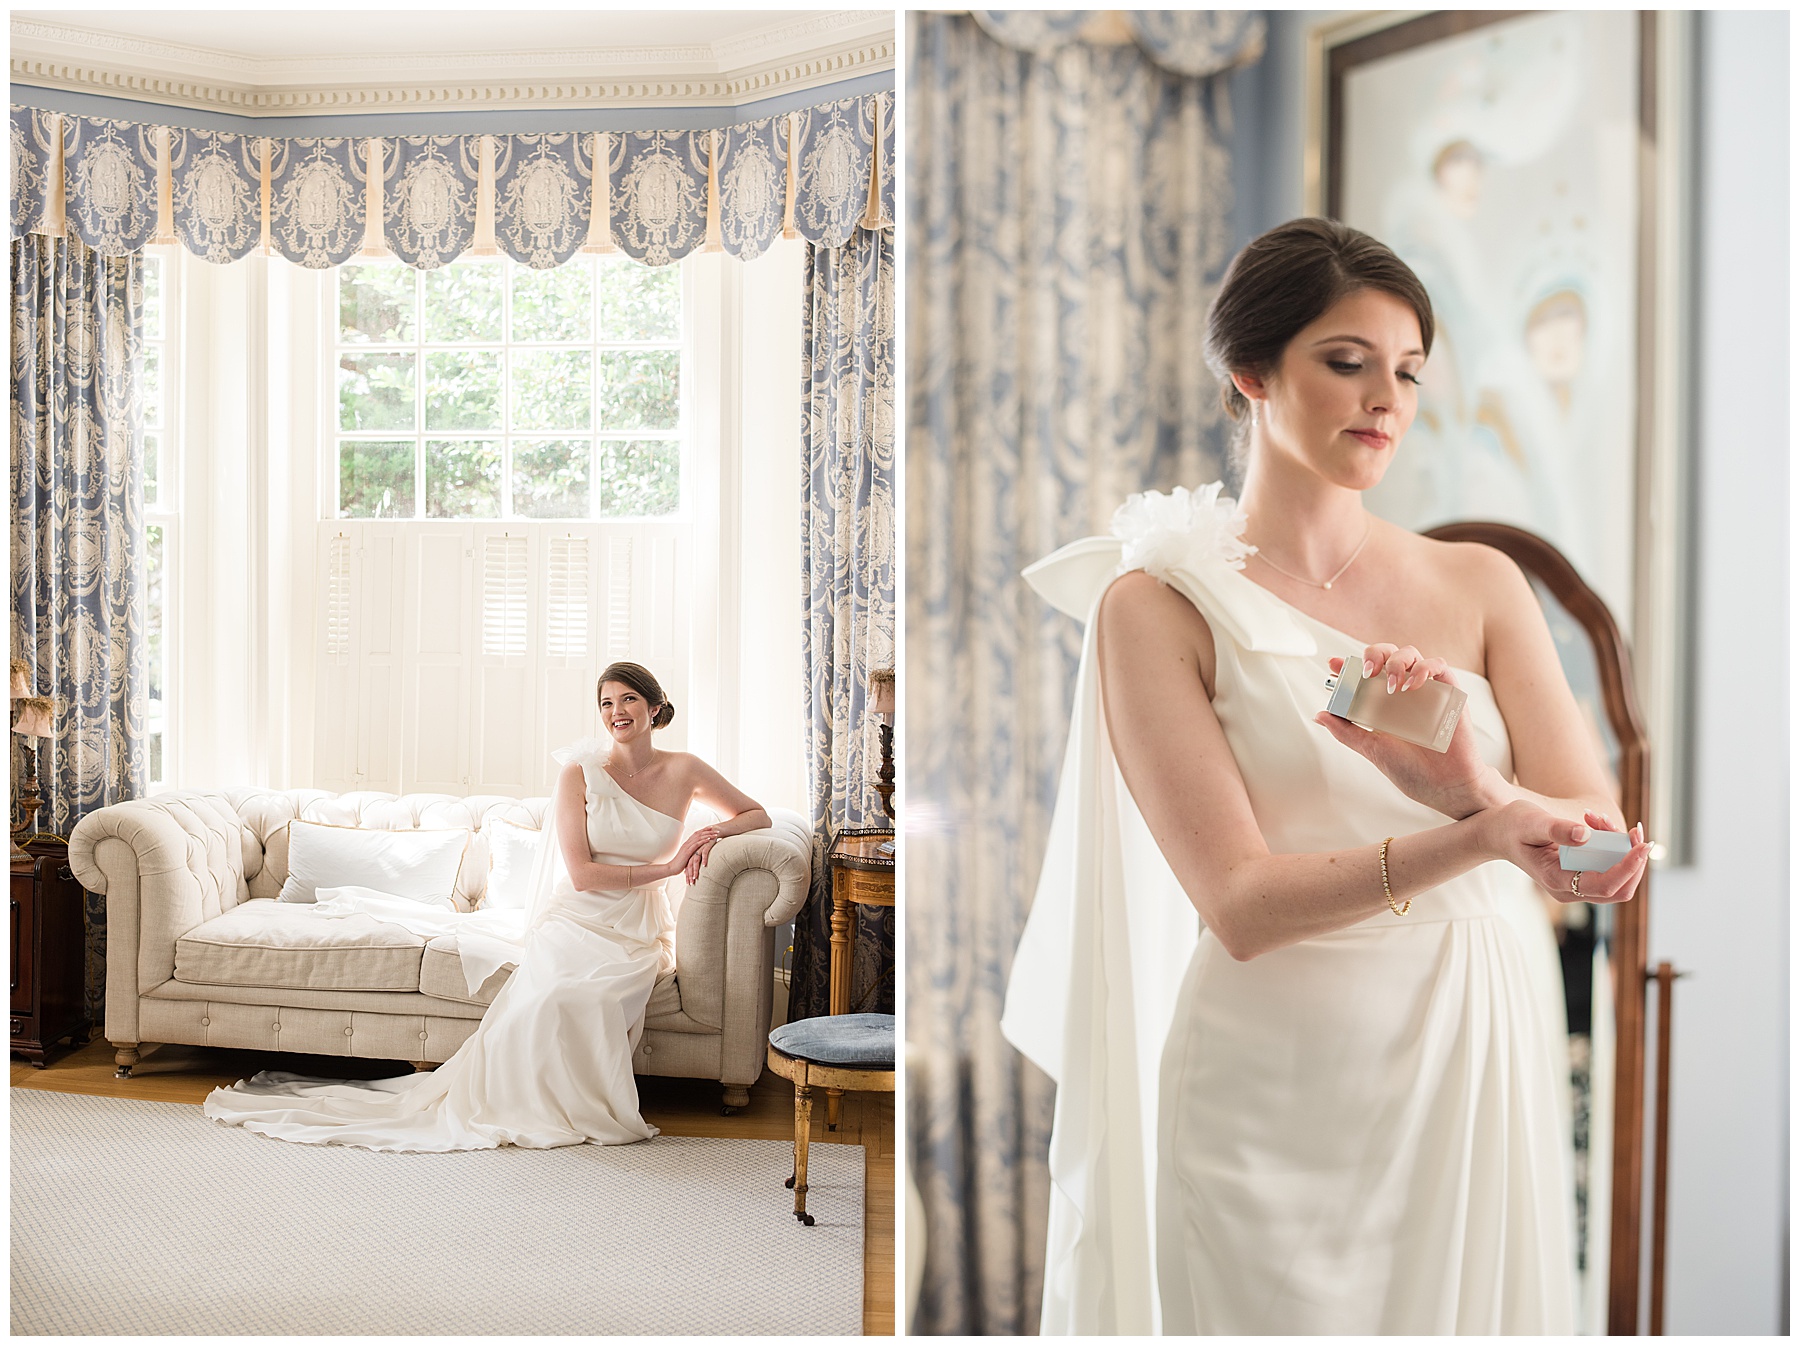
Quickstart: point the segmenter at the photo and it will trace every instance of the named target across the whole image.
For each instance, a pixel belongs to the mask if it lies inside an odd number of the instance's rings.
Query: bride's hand
[[[1560,902],[1616,903],[1630,899],[1648,862],[1649,849],[1640,824],[1631,830],[1632,848],[1606,872],[1581,872],[1581,892],[1571,891],[1576,874],[1561,868],[1558,846],[1584,844],[1593,830],[1617,831],[1603,815],[1587,811],[1584,825],[1559,818],[1527,801],[1519,800],[1488,811],[1482,818],[1486,852],[1517,866]]]
[[[1339,742],[1367,758],[1407,796],[1456,820],[1467,817],[1491,806],[1496,775],[1480,755],[1466,712],[1459,716],[1448,750],[1441,754],[1383,732],[1367,730],[1323,710],[1313,718]],[[1456,687],[1456,679],[1444,660],[1423,657],[1416,648],[1376,643],[1364,651],[1364,678],[1386,678],[1391,695],[1406,696],[1432,678]],[[1328,662],[1334,675],[1342,672],[1344,659],[1335,656]]]
[[[698,829],[686,838],[677,853],[674,863],[690,884],[697,882],[699,874],[709,859],[713,847],[721,838],[721,834],[716,826],[709,825]]]

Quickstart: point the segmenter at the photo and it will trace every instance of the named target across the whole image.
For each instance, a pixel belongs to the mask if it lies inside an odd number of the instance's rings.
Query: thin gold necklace
[[[1272,561],[1261,549],[1257,549],[1254,554],[1280,573],[1289,578],[1308,585],[1326,590],[1330,590],[1335,582],[1349,569],[1365,547],[1372,534],[1372,522],[1366,522],[1364,536],[1350,556],[1334,574],[1322,583],[1289,571]]]
[[[637,771],[628,772],[624,773],[628,779],[634,779],[637,774],[654,763],[656,755],[656,750],[652,749],[652,753],[651,758],[644,763]]]

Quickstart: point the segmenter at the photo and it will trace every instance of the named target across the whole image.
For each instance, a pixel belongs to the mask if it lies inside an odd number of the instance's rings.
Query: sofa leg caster
[[[133,1069],[140,1059],[137,1043],[114,1043],[115,1049],[116,1079],[129,1079]]]
[[[749,1106],[749,1095],[747,1087],[741,1086],[725,1085],[723,1091],[723,1099],[722,1110],[723,1115],[733,1115],[737,1110]]]

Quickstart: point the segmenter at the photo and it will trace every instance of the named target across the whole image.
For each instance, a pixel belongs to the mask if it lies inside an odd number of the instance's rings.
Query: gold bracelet
[[[1396,905],[1389,882],[1389,874],[1387,858],[1389,846],[1394,838],[1389,836],[1381,844],[1379,853],[1383,888],[1389,907],[1396,916],[1404,916],[1410,910],[1412,899],[1408,898],[1404,906]]]

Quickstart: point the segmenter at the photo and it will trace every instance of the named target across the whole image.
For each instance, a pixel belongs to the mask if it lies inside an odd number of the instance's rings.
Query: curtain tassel
[[[592,204],[588,241],[579,250],[585,254],[610,254],[618,251],[610,233],[610,132],[598,132],[594,134],[593,168],[591,180]]]
[[[786,198],[781,236],[785,239],[792,239],[798,236],[795,219],[797,188],[797,174],[796,163],[799,152],[797,140],[797,114],[791,112],[788,116],[789,131],[786,170]]]
[[[707,253],[723,252],[717,170],[720,132],[714,130],[709,132],[708,188],[706,224],[703,251]]]
[[[364,246],[357,255],[364,258],[381,259],[392,257],[392,252],[384,244],[383,213],[384,209],[383,186],[385,157],[383,139],[371,138],[367,143],[366,201],[367,217]]]
[[[175,133],[172,127],[160,127],[156,170],[157,190],[157,222],[150,243],[154,245],[176,244],[178,239],[174,231],[172,169],[172,140]]]
[[[493,257],[499,255],[494,223],[496,202],[495,163],[497,148],[494,135],[482,135],[479,143],[476,216],[472,241],[464,255],[471,257]]]

